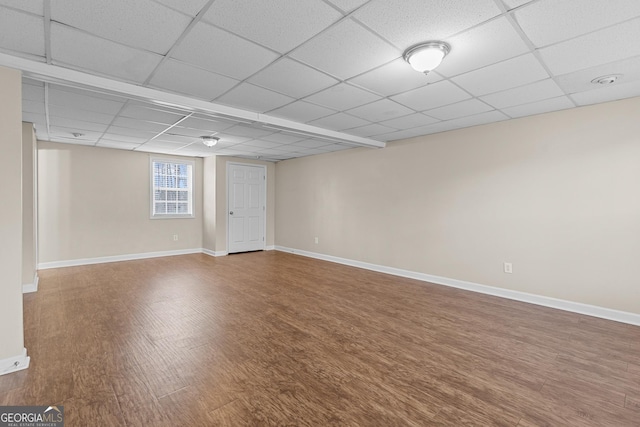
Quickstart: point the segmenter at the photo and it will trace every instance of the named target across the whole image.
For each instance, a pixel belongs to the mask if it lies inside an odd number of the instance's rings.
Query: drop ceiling
[[[398,0],[0,0],[0,65],[23,69],[23,121],[34,122],[39,140],[148,152],[196,156],[224,155],[275,161],[348,149],[359,146],[382,147],[385,142],[640,95],[640,1],[634,0],[451,0],[444,1]],[[401,57],[410,45],[430,40],[444,40],[453,48],[440,67],[428,75],[416,73]],[[205,147],[198,137],[213,134],[221,140],[214,148]],[[611,85],[592,84],[594,78],[615,74],[619,78]]]

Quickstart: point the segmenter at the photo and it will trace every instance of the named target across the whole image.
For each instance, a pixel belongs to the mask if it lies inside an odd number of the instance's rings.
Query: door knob
[[[232,211],[230,211],[230,215],[233,215],[235,213]]]

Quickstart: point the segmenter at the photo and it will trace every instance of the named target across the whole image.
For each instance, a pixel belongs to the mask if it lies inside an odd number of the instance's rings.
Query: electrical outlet
[[[508,273],[509,274],[513,273],[513,270],[512,263],[504,262],[504,273]]]
[[[178,235],[176,234],[173,235],[173,240],[176,241],[178,241]]]
[[[314,239],[315,244],[319,244],[319,239],[320,238],[316,237]]]

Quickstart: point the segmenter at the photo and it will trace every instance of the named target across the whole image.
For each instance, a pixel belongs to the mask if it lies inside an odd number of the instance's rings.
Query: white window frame
[[[195,218],[195,185],[194,181],[195,169],[195,161],[176,158],[154,157],[150,157],[150,161],[149,165],[150,171],[150,219],[165,219],[188,218]],[[155,184],[154,163],[170,163],[183,165],[187,165],[188,169],[188,182],[187,187],[189,188],[188,195],[188,205],[190,209],[190,212],[185,214],[173,213],[172,214],[160,213],[155,213],[155,192],[157,188]],[[169,189],[169,187],[159,187],[165,190]]]

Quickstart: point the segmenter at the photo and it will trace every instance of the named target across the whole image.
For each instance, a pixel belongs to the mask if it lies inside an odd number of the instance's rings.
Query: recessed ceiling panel
[[[442,0],[426,2],[422,0],[373,0],[354,14],[355,18],[403,50],[417,43],[433,40],[442,40],[466,29],[499,15],[501,11],[493,0]]]
[[[575,105],[567,96],[563,96],[554,98],[523,105],[501,109],[503,112],[513,118],[521,117],[544,113],[554,111],[576,107]]]
[[[260,87],[247,83],[243,83],[215,100],[217,102],[231,106],[261,113],[277,108],[294,101],[294,98],[289,97]]]
[[[35,0],[31,1],[19,0],[0,0],[0,6],[6,6],[17,9],[32,13],[40,16],[44,16],[43,5],[43,0]]]
[[[380,124],[394,128],[399,130],[406,129],[414,128],[420,126],[424,126],[435,123],[439,120],[421,113],[415,113],[409,115],[389,120],[381,121]]]
[[[238,35],[268,47],[282,53],[287,52],[318,33],[341,17],[340,13],[320,0],[276,0],[266,1],[244,0],[217,0],[205,15],[203,19]]]
[[[51,43],[52,59],[55,64],[66,64],[76,69],[90,71],[101,75],[114,77],[138,83],[143,83],[159,63],[162,57],[148,52],[127,47],[56,23],[52,23],[51,30]]]
[[[307,66],[287,58],[283,58],[258,73],[249,79],[250,83],[293,97],[300,98],[327,88],[336,84],[337,80]]]
[[[329,0],[329,2],[336,6],[345,12],[350,12],[366,3],[370,0]]]
[[[573,94],[571,97],[578,105],[587,105],[618,100],[636,96],[640,96],[640,81],[635,81],[624,84],[618,84],[597,89]]]
[[[640,0],[609,0],[605,1],[599,0],[541,0],[515,12],[515,18],[529,39],[538,47],[543,47],[589,33],[613,24],[619,23],[640,15]]]
[[[55,85],[50,85],[49,94],[49,105],[65,107],[70,106],[86,110],[109,115],[114,115],[118,113],[124,104],[124,100],[120,100],[106,95],[101,95],[90,92],[85,92],[73,89]]]
[[[165,55],[187,27],[191,19],[156,2],[149,0],[111,0],[107,1],[93,0],[55,0],[50,2],[52,19],[56,22],[88,32],[103,38],[121,43],[129,46]]]
[[[389,96],[430,84],[443,79],[438,73],[432,72],[427,75],[417,72],[403,59],[400,58],[396,60],[361,75],[350,80],[349,82],[373,91],[384,96]]]
[[[458,103],[426,111],[425,114],[441,120],[450,120],[478,114],[493,110],[494,108],[477,99],[470,99]]]
[[[451,45],[451,50],[444,61],[437,69],[438,73],[448,77],[454,76],[496,63],[526,53],[529,49],[520,36],[506,18],[500,18],[471,29],[451,38],[446,40]]]
[[[122,109],[120,115],[126,117],[170,125],[175,123],[184,117],[188,113],[158,108],[153,107],[130,102]]]
[[[455,77],[451,80],[471,93],[477,96],[485,95],[491,93],[524,85],[533,82],[550,77],[547,72],[532,54],[528,54],[505,61]]]
[[[210,0],[154,0],[168,7],[181,12],[190,16],[195,17],[201,10]]]
[[[239,83],[240,81],[181,62],[174,60],[167,60],[161,64],[150,81],[149,85],[157,88],[192,96],[200,99],[211,100],[226,92]]]
[[[278,54],[239,37],[205,23],[200,22],[193,28],[173,53],[173,57],[182,61],[197,65],[203,68],[239,80],[243,80],[266,66],[277,58]]]
[[[304,100],[317,104],[336,110],[342,111],[379,100],[382,97],[345,83],[342,83],[315,94],[308,97]]]
[[[346,133],[364,137],[370,137],[374,136],[388,133],[396,131],[397,129],[392,128],[379,124],[373,124],[364,126],[347,130]]]
[[[5,8],[0,7],[0,48],[18,52],[31,54],[43,57],[45,53],[44,26],[44,20],[39,17]]]
[[[349,19],[339,23],[303,45],[294,51],[291,56],[316,68],[343,79],[347,79],[398,58],[402,53],[358,24]]]
[[[636,56],[640,51],[640,17],[630,21],[555,45],[539,50],[540,54],[553,74],[564,74]]]
[[[482,100],[496,108],[500,109],[517,105],[525,104],[551,98],[555,98],[564,95],[563,92],[554,81],[550,79],[546,79],[541,81],[500,92],[495,93],[481,97]]]
[[[414,112],[414,111],[398,103],[388,99],[381,99],[381,100],[352,109],[347,111],[349,114],[368,120],[376,122],[408,115]]]
[[[394,100],[404,105],[417,111],[422,111],[439,107],[445,105],[452,104],[472,97],[468,93],[452,84],[450,81],[442,81],[426,86],[398,95],[391,97]]]
[[[640,80],[640,56],[627,59],[590,68],[559,76],[555,79],[560,87],[568,94],[604,88],[614,88],[608,85],[593,84],[592,80],[602,76],[614,75],[618,77],[615,85],[630,83],[636,80]]]
[[[280,117],[304,123],[314,120],[336,113],[336,111],[320,106],[303,101],[297,101],[278,109],[270,111],[268,114],[273,116]]]
[[[342,130],[366,125],[371,123],[369,121],[343,113],[339,113],[329,116],[310,122],[309,124],[316,126],[325,128],[333,130]]]

